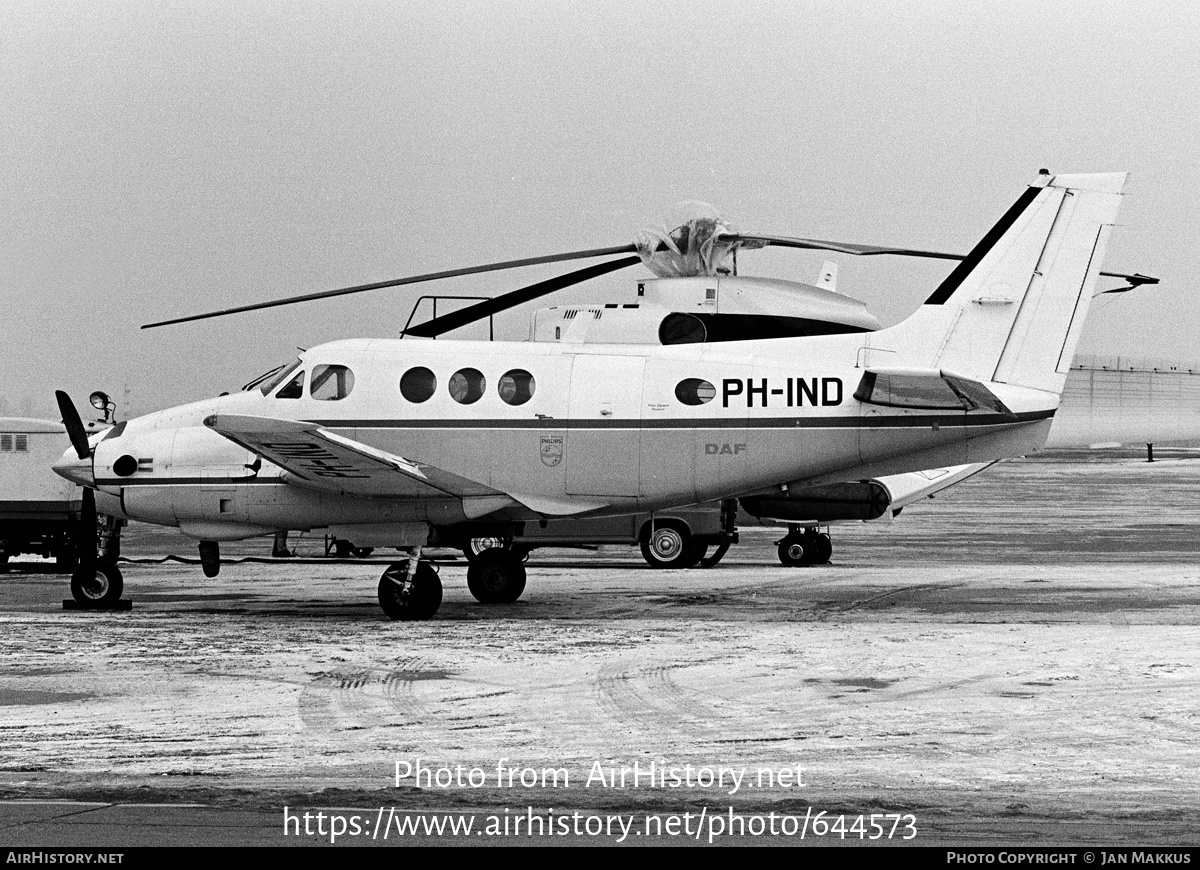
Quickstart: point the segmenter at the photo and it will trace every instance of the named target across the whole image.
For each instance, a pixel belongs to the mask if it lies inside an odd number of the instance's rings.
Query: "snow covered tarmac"
[[[1200,460],[1181,453],[1150,465],[1129,454],[1073,455],[1002,464],[885,524],[836,526],[829,566],[788,570],[776,562],[772,531],[750,529],[720,565],[711,570],[655,571],[632,549],[535,551],[525,594],[515,605],[481,606],[467,592],[462,558],[443,564],[444,604],[431,623],[391,623],[374,602],[382,560],[227,564],[217,579],[205,581],[197,565],[123,564],[132,613],[65,613],[66,577],[13,573],[0,578],[0,797],[132,802],[183,801],[261,811],[277,832],[283,806],[437,809],[719,812],[913,815],[919,844],[1177,844],[1198,842],[1200,685]],[[623,787],[593,772],[650,766],[662,771],[744,771],[742,786],[644,777]],[[133,559],[195,550],[172,533],[136,527],[126,536],[125,555]],[[483,772],[482,783],[396,780],[398,766]],[[271,542],[259,539],[224,551],[266,556]],[[524,769],[564,771],[565,776],[522,783]],[[803,781],[755,776],[799,767]],[[300,542],[300,552],[317,555],[317,542]]]

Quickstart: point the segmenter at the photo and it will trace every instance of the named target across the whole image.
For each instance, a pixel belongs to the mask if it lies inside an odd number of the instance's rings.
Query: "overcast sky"
[[[82,407],[90,390],[105,389],[128,414],[229,391],[303,347],[336,338],[397,335],[420,291],[411,287],[141,332],[145,322],[234,305],[477,263],[627,242],[683,199],[710,202],[744,230],[966,252],[1038,172],[1129,171],[1131,181],[1104,268],[1160,275],[1163,285],[1101,300],[1091,313],[1080,351],[1200,361],[1200,251],[1196,243],[1200,190],[1200,6],[1194,3],[734,2],[216,2],[66,2],[6,0],[0,10],[0,412],[57,418],[52,391],[67,388]],[[739,257],[741,272],[814,282],[825,258],[839,262],[839,289],[863,300],[888,324],[914,310],[952,265],[776,251]],[[424,292],[495,294],[558,272],[544,267],[424,286]],[[616,273],[571,292],[568,301],[623,301],[639,268]],[[521,338],[534,305],[505,314],[496,325],[502,335]]]

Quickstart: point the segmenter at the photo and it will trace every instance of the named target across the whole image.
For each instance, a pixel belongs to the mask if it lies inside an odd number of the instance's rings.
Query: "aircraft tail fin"
[[[1101,264],[1108,233],[1116,218],[1126,173],[1040,176],[911,317],[896,326],[872,335],[864,364],[949,370],[984,382],[998,382],[1060,394],[1080,335]]]

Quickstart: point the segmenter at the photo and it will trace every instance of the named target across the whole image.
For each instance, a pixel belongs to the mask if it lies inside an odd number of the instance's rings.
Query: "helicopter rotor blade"
[[[763,245],[816,250],[826,250],[859,256],[890,255],[958,261],[963,261],[967,255],[918,249],[882,246],[802,238],[795,238],[756,234],[738,233],[722,237],[736,241],[758,243]],[[1107,293],[1122,292],[1139,286],[1160,284],[1159,278],[1138,273],[1131,274],[1105,271],[1100,271],[1101,276],[1123,279],[1130,286],[1119,290],[1103,291]]]
[[[564,288],[641,262],[641,257],[631,256],[583,268],[545,281],[539,282],[422,323],[405,331],[405,335],[433,338],[447,332]]]
[[[605,248],[585,250],[507,261],[498,262],[407,277],[397,279],[306,294],[156,322],[142,325],[141,329],[146,329],[258,310],[347,295],[380,289],[501,270],[623,253],[634,253],[637,246],[630,244]]]
[[[804,238],[797,238],[758,234],[736,233],[722,236],[723,239],[762,244],[760,245],[815,250],[826,250],[860,256],[883,255],[892,255],[951,260],[963,260],[964,255],[909,248],[901,248]]]
[[[66,392],[60,390],[55,392],[56,398],[64,426],[71,443],[79,459],[84,460],[91,456],[91,450],[85,428],[73,402]]]

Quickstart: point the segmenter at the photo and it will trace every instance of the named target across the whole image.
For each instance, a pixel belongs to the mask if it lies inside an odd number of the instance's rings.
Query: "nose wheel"
[[[812,529],[802,531],[794,527],[778,544],[778,557],[781,564],[787,567],[798,567],[828,563],[832,554],[832,544],[829,534]]]
[[[428,620],[435,615],[442,601],[442,585],[437,573],[429,562],[419,561],[410,576],[409,561],[393,563],[384,573],[379,583],[378,592],[379,603],[385,614],[393,620],[407,621]]]
[[[84,608],[111,608],[120,600],[123,590],[123,576],[114,564],[94,561],[92,565],[78,567],[72,575],[71,588],[73,599]]]

